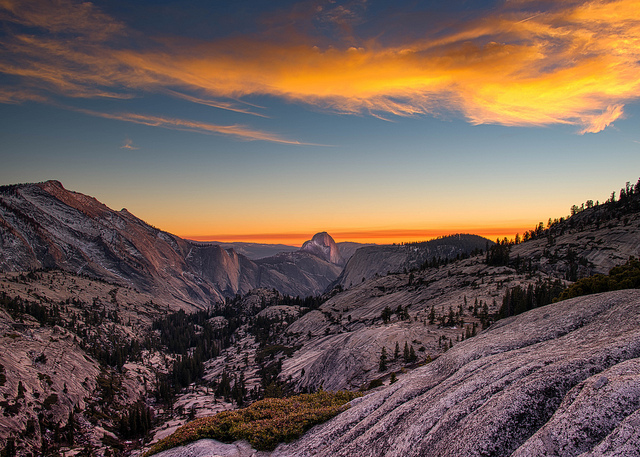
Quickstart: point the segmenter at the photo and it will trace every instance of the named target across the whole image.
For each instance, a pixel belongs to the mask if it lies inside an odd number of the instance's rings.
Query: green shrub
[[[379,387],[383,386],[384,384],[382,380],[383,379],[373,379],[368,385],[365,390],[370,390]]]
[[[269,398],[258,401],[243,409],[222,412],[211,417],[197,419],[182,426],[171,435],[159,441],[146,453],[145,457],[155,453],[201,439],[209,438],[224,442],[246,439],[255,449],[268,451],[273,450],[279,443],[293,441],[314,425],[327,421],[348,407],[348,402],[362,394],[344,391],[334,392],[319,391],[313,394],[305,394],[284,398]]]
[[[625,264],[612,268],[607,276],[600,274],[585,278],[579,280],[563,291],[557,301],[563,300],[580,296],[623,289],[640,288],[640,261],[631,256]]]

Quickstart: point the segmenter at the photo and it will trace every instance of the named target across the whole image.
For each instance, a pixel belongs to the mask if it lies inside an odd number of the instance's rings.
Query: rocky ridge
[[[324,244],[313,242],[309,245],[317,248],[284,253],[254,261],[231,249],[227,250],[216,244],[191,242],[153,227],[136,217],[126,210],[114,211],[92,197],[67,190],[58,181],[48,181],[43,183],[0,186],[0,271],[24,271],[36,269],[58,268],[78,274],[84,274],[152,294],[156,297],[179,302],[186,308],[211,306],[237,294],[244,294],[257,287],[274,288],[285,294],[305,296],[320,294],[340,274],[342,259],[334,242],[329,248],[329,257],[325,259]],[[329,239],[328,234],[313,239]]]
[[[334,284],[346,289],[377,276],[385,276],[391,273],[399,273],[422,268],[425,263],[437,259],[442,260],[453,260],[457,257],[467,256],[474,251],[484,250],[494,243],[490,240],[476,235],[456,234],[424,242],[411,243],[396,245],[367,246],[359,249],[348,260],[344,269]]]

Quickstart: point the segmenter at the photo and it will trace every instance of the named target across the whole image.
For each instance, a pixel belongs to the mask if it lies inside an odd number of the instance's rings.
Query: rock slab
[[[272,456],[447,456],[639,456],[640,449],[640,290],[627,290],[576,298],[544,307],[499,322],[478,336],[457,345],[434,362],[414,371],[411,375],[386,389],[378,391],[352,403],[352,407],[332,420],[313,429],[296,442],[278,447]]]

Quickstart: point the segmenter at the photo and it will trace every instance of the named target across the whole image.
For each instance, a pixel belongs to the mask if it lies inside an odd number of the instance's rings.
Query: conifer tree
[[[386,366],[387,360],[387,352],[385,347],[382,347],[382,349],[379,364],[379,371],[385,371],[387,368],[387,364]]]

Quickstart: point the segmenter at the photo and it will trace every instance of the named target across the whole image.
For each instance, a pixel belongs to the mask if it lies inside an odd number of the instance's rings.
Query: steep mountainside
[[[257,263],[231,250],[226,250],[215,244],[190,242],[150,226],[126,210],[114,211],[91,197],[66,190],[57,180],[43,183],[0,187],[0,271],[22,271],[43,268],[59,268],[79,274],[85,274],[183,303],[185,307],[211,305],[237,293],[244,294],[257,287],[272,287],[288,294],[305,296],[319,293],[339,275],[341,267],[324,258],[324,251],[299,251],[261,260]],[[341,260],[335,244],[332,253],[334,260]]]
[[[396,245],[369,246],[358,249],[349,259],[344,269],[336,283],[346,289],[367,279],[377,276],[384,276],[390,273],[396,273],[420,268],[424,263],[435,259],[450,260],[460,256],[467,255],[476,250],[484,249],[493,242],[477,235],[453,235],[425,242]]]
[[[294,252],[300,249],[298,247],[280,244],[249,243],[247,242],[217,242],[219,241],[204,242],[192,241],[195,245],[200,243],[218,245],[227,250],[232,249],[236,252],[252,260],[256,260],[276,255],[283,252]]]

